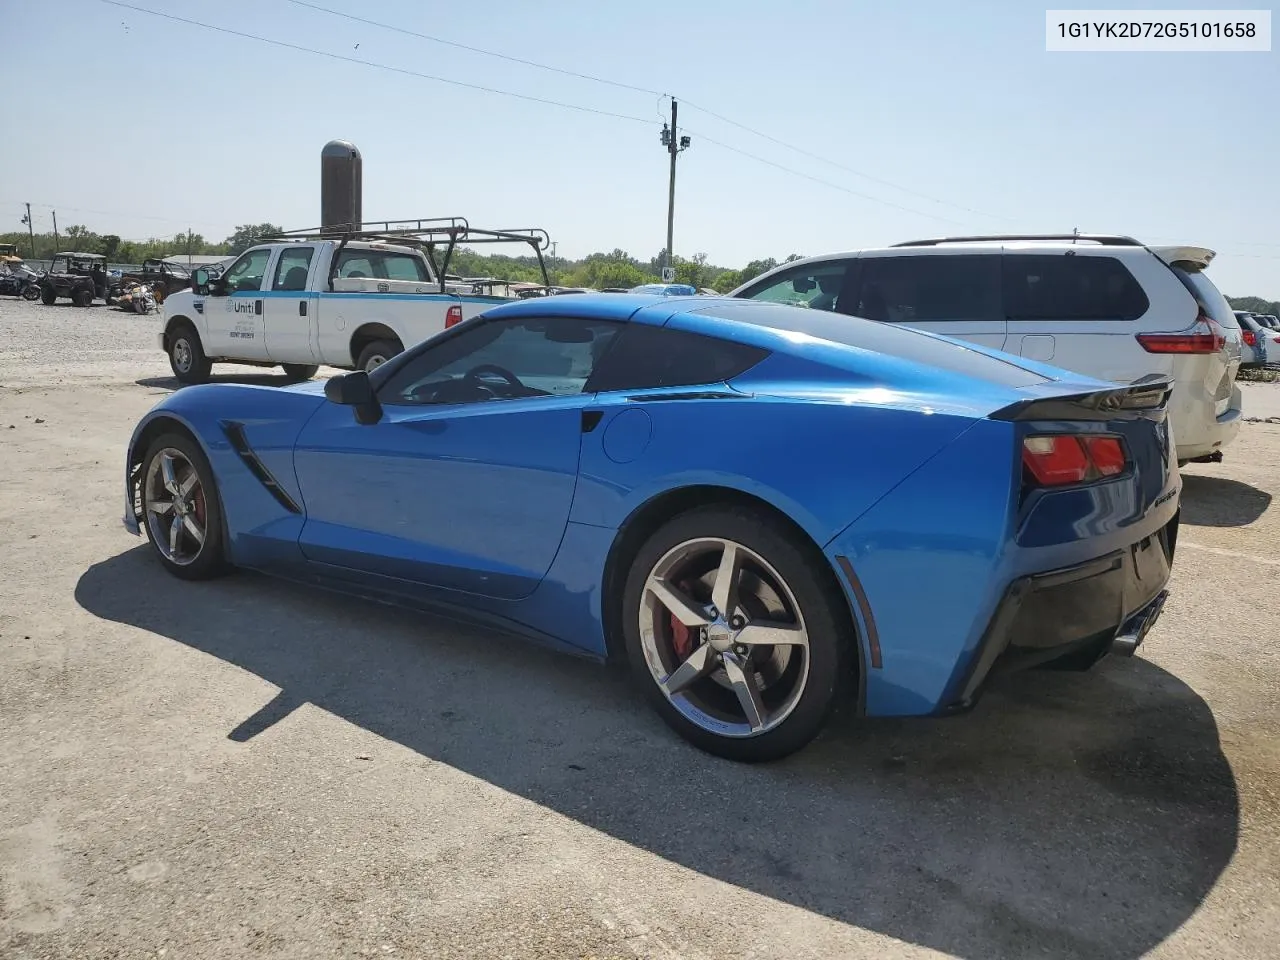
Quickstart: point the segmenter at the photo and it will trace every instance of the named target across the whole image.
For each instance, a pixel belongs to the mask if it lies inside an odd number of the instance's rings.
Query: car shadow
[[[247,385],[275,386],[280,387],[295,384],[300,381],[292,380],[283,373],[273,374],[234,374],[212,375],[208,378],[208,383],[223,383]],[[174,391],[181,389],[184,385],[175,376],[142,378],[135,381],[139,386]]]
[[[145,629],[257,674],[281,692],[224,735],[252,750],[255,737],[307,703],[683,867],[848,924],[965,958],[1138,958],[1173,933],[1196,911],[1234,854],[1240,825],[1237,789],[1209,708],[1188,686],[1143,658],[1106,661],[1091,673],[1031,672],[996,685],[973,713],[945,720],[861,720],[845,715],[807,749],[780,763],[753,767],[710,758],[677,739],[639,700],[623,673],[469,627],[246,574],[197,585],[168,577],[143,545],[88,568],[74,591],[81,607],[99,617]]]
[[[1255,522],[1266,512],[1272,501],[1272,495],[1249,484],[1228,478],[1189,473],[1182,473],[1183,482],[1181,498],[1181,522],[1193,525],[1221,527],[1244,526]]]

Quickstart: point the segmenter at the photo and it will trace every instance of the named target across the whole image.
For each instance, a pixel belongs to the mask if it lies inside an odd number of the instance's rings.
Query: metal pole
[[[26,203],[27,218],[27,222],[29,229],[31,248],[31,256],[33,260],[36,259],[36,250],[34,238],[34,232],[33,221],[31,215],[30,203]]]
[[[666,267],[671,267],[673,262],[673,228],[676,170],[676,159],[679,148],[679,142],[677,128],[677,101],[672,97],[671,110],[671,134],[668,148],[670,155],[669,193],[666,251]]]
[[[56,209],[52,213],[53,226],[55,238],[55,255],[60,251],[60,243],[58,235],[56,216]]]

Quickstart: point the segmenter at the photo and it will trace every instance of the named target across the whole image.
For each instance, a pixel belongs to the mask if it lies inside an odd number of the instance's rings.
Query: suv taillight
[[[1086,436],[1059,434],[1032,436],[1024,438],[1022,460],[1026,472],[1037,486],[1050,487],[1077,484],[1119,475],[1124,471],[1128,460],[1123,440],[1114,436]]]
[[[463,320],[462,308],[456,304],[449,307],[446,313],[445,322],[445,329],[449,328],[459,323]]]
[[[1241,331],[1243,343],[1253,348],[1257,343],[1257,339],[1254,331],[1243,327]]]
[[[1224,330],[1201,310],[1198,314],[1195,323],[1185,330],[1167,333],[1144,333],[1136,335],[1136,339],[1147,352],[1163,354],[1213,354],[1221,351],[1225,347],[1226,339]]]

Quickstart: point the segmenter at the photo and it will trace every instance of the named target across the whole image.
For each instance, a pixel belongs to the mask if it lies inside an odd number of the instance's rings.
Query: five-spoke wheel
[[[177,434],[166,434],[152,443],[144,459],[141,477],[141,502],[148,539],[167,569],[186,579],[200,579],[219,573],[223,566],[220,507],[207,460],[192,440]]]
[[[692,742],[712,752],[742,760],[770,760],[796,750],[815,736],[832,708],[847,669],[848,631],[828,567],[798,535],[768,516],[725,507],[709,507],[681,515],[659,529],[639,551],[624,596],[624,628],[632,660],[664,719]]]

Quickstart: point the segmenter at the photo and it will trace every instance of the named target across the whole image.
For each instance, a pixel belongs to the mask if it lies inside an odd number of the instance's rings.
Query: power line
[[[950,218],[904,206],[803,172],[721,142],[695,131],[688,131],[693,135],[704,141],[713,145],[791,174],[863,199],[909,213],[937,220],[959,226],[965,226],[962,222]]]
[[[447,84],[483,92],[495,94],[586,113],[648,124],[653,122],[649,119],[500,89],[423,73],[359,58],[334,53],[240,31],[137,6],[117,0],[99,0],[105,4],[168,20],[217,32],[243,39],[248,39],[277,47],[324,57],[330,59],[365,66],[398,74]]]
[[[1015,218],[989,213],[928,195],[876,177],[805,149],[789,141],[783,140],[748,126],[686,99],[685,104],[710,116],[775,144],[792,150],[805,156],[870,181],[927,201],[954,208],[968,213],[1012,222]]]
[[[349,13],[304,0],[287,0],[296,5],[344,19],[486,56],[574,78],[598,83],[630,91],[662,97],[671,95],[651,89],[562,68],[462,43]],[[682,97],[685,105],[760,138],[869,181],[935,203],[978,215],[1011,222],[1013,218],[985,212],[928,195],[866,173],[803,148],[734,120]]]
[[[666,96],[661,92],[589,74],[582,73],[488,50],[458,42],[336,10],[303,0],[287,0],[293,4],[341,18],[468,51],[575,78],[599,83],[635,92],[659,96]]]

